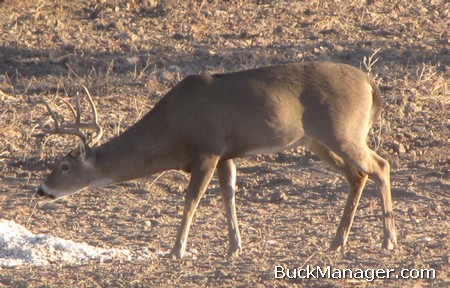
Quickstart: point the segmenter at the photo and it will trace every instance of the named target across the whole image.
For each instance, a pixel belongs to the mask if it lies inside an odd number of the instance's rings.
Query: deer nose
[[[44,190],[40,187],[39,187],[36,192],[37,192],[37,194],[41,196],[45,196],[45,194]]]
[[[36,192],[38,192],[36,193],[40,196],[48,197],[53,199],[56,198],[52,195],[47,194],[42,187],[39,187]]]

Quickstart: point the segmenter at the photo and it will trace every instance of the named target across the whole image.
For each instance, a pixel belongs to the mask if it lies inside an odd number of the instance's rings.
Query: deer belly
[[[305,144],[303,137],[302,138],[298,138],[289,142],[285,143],[277,143],[273,145],[268,145],[256,147],[252,149],[247,150],[244,155],[246,156],[250,156],[258,154],[269,154],[281,152],[281,151],[291,149]]]

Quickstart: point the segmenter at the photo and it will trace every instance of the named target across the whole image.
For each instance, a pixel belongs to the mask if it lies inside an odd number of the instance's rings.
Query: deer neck
[[[171,169],[181,169],[183,165],[183,147],[177,147],[177,142],[172,135],[170,126],[160,125],[166,121],[156,121],[147,115],[132,127],[117,137],[95,149],[96,161],[96,171],[100,174],[96,178],[105,180],[98,180],[102,185],[106,185],[101,182],[110,182],[108,184],[122,182],[148,176],[163,171]]]

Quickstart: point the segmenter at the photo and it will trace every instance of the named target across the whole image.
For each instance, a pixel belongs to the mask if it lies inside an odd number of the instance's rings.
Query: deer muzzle
[[[47,197],[53,199],[55,199],[55,196],[51,194],[48,194],[42,186],[40,186],[37,190],[37,194],[40,196]]]

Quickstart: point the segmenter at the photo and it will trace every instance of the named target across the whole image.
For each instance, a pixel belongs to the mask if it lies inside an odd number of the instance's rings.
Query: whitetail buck
[[[151,111],[121,135],[98,147],[89,147],[78,128],[95,127],[101,135],[101,130],[97,124],[95,107],[88,93],[94,115],[92,123],[80,123],[79,107],[76,124],[62,127],[48,105],[56,126],[50,133],[66,133],[78,135],[83,139],[79,147],[64,157],[38,190],[39,195],[56,198],[72,194],[85,188],[111,184],[147,176],[170,169],[177,169],[192,173],[187,189],[181,225],[171,254],[182,258],[185,251],[188,234],[195,210],[216,169],[224,202],[229,234],[229,255],[236,256],[241,250],[241,241],[236,214],[235,197],[236,170],[233,158],[265,153],[272,153],[304,145],[346,177],[350,187],[350,191],[343,215],[330,248],[336,251],[346,244],[360,197],[368,177],[374,181],[380,190],[383,214],[384,237],[382,247],[392,249],[396,243],[396,238],[390,184],[390,165],[367,146],[366,139],[372,123],[377,120],[381,112],[381,100],[380,91],[372,80],[363,71],[347,65],[323,62],[312,62],[277,66],[226,74],[188,76],[166,94]]]

